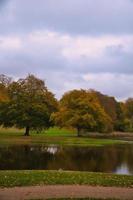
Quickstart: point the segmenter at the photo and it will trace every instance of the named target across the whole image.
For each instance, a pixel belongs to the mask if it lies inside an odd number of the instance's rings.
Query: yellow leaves
[[[106,128],[110,122],[110,120],[108,116],[105,112],[103,108],[101,106],[94,92],[85,90],[74,90],[64,94],[59,104],[59,108],[58,112],[53,114],[53,121],[54,119],[56,125],[61,126],[71,126],[78,129],[84,129],[90,131],[105,131]]]
[[[8,95],[7,90],[4,86],[0,85],[0,102],[5,102],[9,100],[9,99]]]

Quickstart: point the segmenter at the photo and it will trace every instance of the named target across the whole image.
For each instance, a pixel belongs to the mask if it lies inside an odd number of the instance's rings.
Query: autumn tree
[[[95,132],[93,131],[100,132],[107,132],[112,130],[112,123],[111,119],[105,112],[103,108],[102,108],[93,92],[84,90],[74,90],[64,94],[62,98],[59,103],[59,108],[58,112],[53,113],[51,118],[55,123],[57,125],[61,127],[73,127],[77,129],[78,135],[79,136],[80,136],[82,131],[90,131]]]
[[[0,125],[3,124],[4,116],[2,113],[3,113],[4,108],[3,104],[4,105],[9,101],[8,88],[9,83],[11,79],[8,77],[2,74],[0,76]]]
[[[50,118],[51,113],[55,111],[57,106],[57,102],[53,94],[49,91],[45,85],[44,81],[41,80],[37,78],[33,75],[30,75],[24,79],[20,79],[9,84],[8,89],[9,101],[0,104],[0,110],[1,110],[0,114],[1,124],[6,127],[15,126],[19,128],[26,128],[25,135],[26,136],[30,135],[29,134],[30,129],[42,129],[47,128],[51,125]]]
[[[97,97],[101,106],[103,107],[105,112],[109,115],[112,120],[113,124],[113,129],[116,131],[120,131],[124,132],[129,131],[133,131],[133,98],[129,98],[125,103],[123,102],[117,102],[115,98],[113,97],[108,96],[96,91],[92,90],[92,91]]]
[[[117,118],[117,102],[114,97],[113,97],[106,95],[103,94],[97,91],[92,90],[97,97],[100,104],[103,108],[105,112],[109,115],[112,120],[113,124],[113,127],[115,127],[115,125]]]
[[[3,102],[8,100],[8,94],[7,89],[4,85],[0,84],[0,102]]]
[[[0,102],[7,101],[9,99],[8,96],[8,89],[7,89],[12,80],[11,78],[2,74],[0,76]]]

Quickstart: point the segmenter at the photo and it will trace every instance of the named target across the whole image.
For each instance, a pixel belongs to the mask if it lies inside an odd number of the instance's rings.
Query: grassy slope
[[[117,175],[101,173],[81,172],[60,171],[47,171],[35,170],[27,171],[29,170],[26,170],[22,171],[0,171],[0,187],[7,187],[22,186],[41,185],[51,185],[60,184],[69,185],[71,184],[88,185],[111,186],[129,187],[133,187],[133,176],[123,175]]]
[[[51,144],[66,145],[89,146],[100,146],[105,145],[118,144],[123,142],[119,140],[106,139],[80,138],[78,138],[75,132],[76,131],[70,130],[60,129],[56,128],[52,128],[45,132],[40,133],[42,134],[37,134],[34,132],[31,133],[31,136],[27,137],[24,137],[23,134],[24,130],[10,129],[2,129],[1,127],[0,132],[0,145],[25,144]]]

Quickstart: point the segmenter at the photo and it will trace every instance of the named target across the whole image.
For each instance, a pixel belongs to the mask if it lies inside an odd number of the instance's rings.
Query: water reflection
[[[133,174],[129,172],[131,171],[129,171],[127,163],[123,164],[116,169],[116,174]]]
[[[133,174],[133,146],[129,145],[109,146],[96,148],[84,147],[69,147],[47,146],[30,146],[26,145],[22,146],[0,147],[0,170],[17,169],[39,169],[60,170],[58,169],[67,170],[83,171],[104,172],[122,174]]]

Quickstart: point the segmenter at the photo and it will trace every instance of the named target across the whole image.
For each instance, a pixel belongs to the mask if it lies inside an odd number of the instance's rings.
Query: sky
[[[4,74],[15,78],[24,77],[28,74],[33,74],[46,81],[47,87],[59,98],[68,90],[84,88],[82,89],[94,89],[111,96],[115,96],[119,100],[124,100],[129,97],[133,97],[133,0],[48,0],[0,0],[0,74]]]

